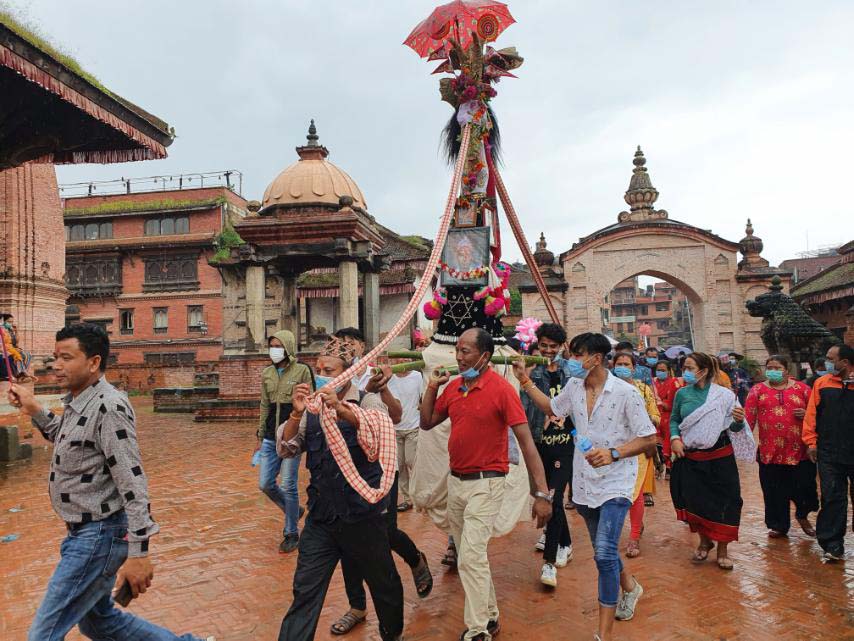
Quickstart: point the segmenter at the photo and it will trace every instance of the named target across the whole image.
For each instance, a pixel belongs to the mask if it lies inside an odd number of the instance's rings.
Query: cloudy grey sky
[[[642,144],[661,206],[674,218],[738,241],[749,216],[765,243],[765,256],[774,264],[807,248],[842,243],[854,237],[851,178],[854,47],[849,46],[854,7],[851,1],[624,1],[510,0],[510,7],[518,22],[502,34],[498,46],[516,45],[526,60],[517,80],[502,81],[493,104],[503,130],[505,158],[504,178],[531,242],[544,230],[554,252],[566,250],[577,238],[616,221],[630,174],[634,146]],[[332,151],[329,159],[351,174],[364,191],[370,212],[396,231],[432,236],[448,189],[449,172],[438,155],[439,133],[451,111],[438,98],[433,67],[400,43],[435,4],[432,0],[181,0],[34,0],[11,3],[113,90],[169,122],[179,133],[166,161],[58,168],[61,182],[237,168],[245,174],[244,196],[259,199],[266,185],[295,158],[294,147],[303,142],[309,118],[316,118],[321,141]],[[506,248],[505,258],[521,256],[517,248]]]

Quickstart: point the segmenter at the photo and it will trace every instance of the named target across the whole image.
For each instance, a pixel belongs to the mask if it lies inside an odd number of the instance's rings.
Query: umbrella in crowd
[[[672,360],[678,358],[680,352],[684,352],[687,355],[692,353],[693,351],[691,348],[684,345],[677,345],[669,348],[664,352],[666,357]]]

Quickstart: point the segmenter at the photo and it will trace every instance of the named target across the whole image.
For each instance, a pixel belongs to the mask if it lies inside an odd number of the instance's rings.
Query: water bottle
[[[260,449],[256,449],[254,453],[251,460],[251,465],[252,467],[256,467],[260,464],[261,460],[261,454]]]
[[[571,435],[574,439],[577,447],[581,450],[582,455],[586,455],[593,447],[592,441],[586,436],[579,436],[576,429],[571,430]],[[585,458],[585,462],[590,469],[596,474],[601,476],[607,473],[607,466],[599,467],[597,468],[590,465]]]

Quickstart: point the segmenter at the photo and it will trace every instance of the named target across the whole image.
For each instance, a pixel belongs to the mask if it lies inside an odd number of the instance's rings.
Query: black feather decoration
[[[455,111],[444,128],[441,137],[441,143],[443,155],[450,166],[455,164],[460,152],[460,137],[462,130],[457,119],[457,111]],[[494,113],[490,106],[487,106],[487,114],[492,123],[492,127],[489,138],[489,143],[491,147],[493,163],[501,164],[501,139],[499,126]]]

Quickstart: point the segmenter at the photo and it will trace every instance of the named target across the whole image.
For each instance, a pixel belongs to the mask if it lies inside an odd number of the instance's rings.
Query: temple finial
[[[315,125],[315,121],[311,118],[310,125],[308,130],[308,134],[306,137],[308,142],[308,146],[314,147],[318,146],[319,137],[317,134],[317,130]]]

